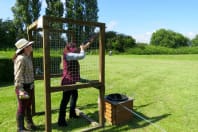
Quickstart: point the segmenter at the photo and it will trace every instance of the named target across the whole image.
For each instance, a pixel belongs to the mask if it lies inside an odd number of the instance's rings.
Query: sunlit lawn
[[[148,55],[150,56],[142,55],[114,55],[112,56],[106,56],[106,63],[105,68],[106,74],[105,78],[106,84],[106,95],[113,93],[120,93],[125,94],[130,97],[134,98],[134,112],[152,122],[154,124],[150,124],[143,120],[135,116],[129,122],[116,126],[112,126],[106,121],[105,128],[96,130],[97,131],[108,131],[110,132],[115,131],[156,132],[166,131],[169,132],[194,132],[198,131],[197,123],[198,125],[198,104],[197,102],[198,94],[197,90],[198,86],[198,55]],[[15,116],[17,104],[15,97],[14,88],[12,84],[4,85],[1,84],[0,93],[0,126],[2,132],[12,131],[16,131],[16,125]],[[98,119],[97,107],[98,91],[94,88],[89,89],[83,89],[79,90],[79,94],[78,107],[89,116],[96,120]],[[58,112],[53,110],[52,119],[52,131],[80,131],[91,126],[85,119],[70,120],[67,115],[67,119],[69,126],[65,128],[61,128],[57,126],[57,120]],[[44,111],[44,86],[43,81],[36,81],[36,111]],[[39,127],[40,131],[44,131],[45,121],[44,115],[37,115],[33,117],[35,122]],[[61,97],[61,92],[52,93],[52,108],[57,110]],[[58,77],[56,81],[60,80]]]

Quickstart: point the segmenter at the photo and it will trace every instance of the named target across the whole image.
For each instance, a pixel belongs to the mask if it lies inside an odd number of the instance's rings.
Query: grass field
[[[159,132],[163,131],[172,132],[197,132],[198,130],[197,123],[198,125],[198,104],[197,102],[198,94],[197,90],[198,86],[198,55],[148,55],[150,56],[142,55],[114,55],[112,56],[106,56],[106,74],[105,78],[106,82],[106,95],[113,93],[121,93],[134,98],[134,111],[154,124],[152,125],[141,119],[135,116],[132,120],[124,124],[116,126],[112,126],[107,121],[105,124],[105,128],[96,130],[97,131],[107,131],[109,132],[116,131],[152,132]],[[1,84],[0,89],[0,127],[2,132],[12,131],[16,131],[16,125],[15,116],[17,104],[15,97],[14,89],[12,84]],[[98,91],[94,89],[87,89],[79,90],[79,94],[78,107],[89,116],[97,120],[98,117],[97,112],[98,106],[97,101],[98,95]],[[90,127],[89,123],[84,119],[72,120],[68,119],[69,126],[66,128],[61,128],[57,126],[57,118],[58,114],[57,111],[53,111],[52,118],[52,132],[65,131],[81,131],[86,128]],[[36,111],[43,111],[44,109],[43,85],[42,81],[36,81]],[[61,97],[61,93],[52,93],[52,108],[54,109],[58,108]],[[39,126],[39,131],[44,131],[44,115],[38,115],[34,117],[35,124]]]

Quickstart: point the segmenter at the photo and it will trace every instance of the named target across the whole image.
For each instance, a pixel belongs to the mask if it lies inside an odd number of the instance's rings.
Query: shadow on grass
[[[71,119],[67,118],[67,122],[68,126],[66,127],[59,127],[57,123],[58,122],[55,122],[51,124],[52,131],[60,131],[64,132],[73,131],[83,131],[92,127],[90,123],[91,122],[89,122],[85,119],[81,117],[77,119]],[[79,108],[80,110],[91,109],[97,108],[97,104],[87,104],[89,105],[81,106]],[[93,112],[95,113],[90,113],[86,114],[88,117],[96,121],[97,123],[98,117],[98,111]],[[38,128],[37,131],[45,131],[45,125],[43,124],[41,125],[37,125]],[[37,116],[45,116],[45,112],[41,111],[43,112],[38,112],[34,115]],[[53,114],[58,114],[59,110],[60,109],[54,109],[50,112]],[[66,113],[70,112],[69,111],[69,108],[68,107]]]
[[[66,127],[59,127],[57,123],[56,122],[51,124],[51,127],[52,131],[68,132],[69,130],[69,132],[72,131],[79,131],[83,130],[80,128],[88,128],[89,124],[89,123],[84,120],[86,119],[80,118],[78,119],[71,119],[67,120],[67,122],[68,126]],[[44,124],[42,125],[37,125],[38,129],[36,130],[39,131],[44,132],[45,130],[45,126]]]
[[[130,124],[131,128],[135,128],[133,129],[145,127],[152,124],[148,123],[150,122],[143,121],[145,120],[138,118],[140,117],[134,116],[133,120],[130,122],[133,124]],[[149,117],[139,112],[135,111],[134,112],[136,113],[147,120],[148,120],[153,123],[155,123],[163,119],[164,118],[165,118],[170,115],[172,114],[165,114],[153,117]]]
[[[135,116],[133,116],[133,118],[129,121],[125,123],[123,123],[119,125],[109,125],[104,128],[106,129],[101,131],[106,132],[114,132],[118,131],[119,128],[119,131],[127,131],[132,130],[132,131],[136,129],[143,128],[147,126],[151,125],[151,124]],[[135,112],[139,115],[140,115],[153,123],[154,123],[165,118],[171,114],[164,114],[159,116],[153,117],[150,118],[144,115],[143,114],[136,111],[133,112]],[[155,128],[160,130],[158,131],[163,131],[160,129],[164,129],[160,127],[159,129],[159,127]]]
[[[147,126],[151,125],[151,123],[147,122],[133,114],[133,118],[129,121],[118,125],[111,125],[106,122],[105,128],[102,128],[96,130],[99,132],[108,132],[125,131],[134,130],[139,128],[143,128]],[[66,127],[59,127],[56,122],[51,124],[52,131],[60,131],[64,132],[69,131],[83,131],[87,129],[92,127],[89,122],[85,119],[84,118],[81,118],[77,119],[69,119],[67,120],[68,126]],[[167,117],[172,114],[163,114],[158,116],[152,117],[147,116],[142,113],[138,112],[137,109],[142,107],[146,107],[152,103],[148,104],[147,104],[139,106],[135,106],[135,109],[132,111],[134,112],[140,116],[153,123],[155,123]],[[98,112],[97,110],[92,113],[90,112],[87,114],[86,115],[97,122],[99,117],[98,116]],[[80,108],[81,110],[89,108],[90,109],[95,109],[99,106],[96,104],[87,104],[89,105],[81,106]],[[41,131],[45,131],[45,127],[44,125],[40,125],[38,130]],[[56,110],[52,110],[52,113],[58,113],[58,112],[57,108]],[[44,112],[43,113],[44,115]]]
[[[35,116],[36,114],[36,116],[45,115],[45,112],[43,111],[39,112],[37,112],[33,115]],[[56,113],[60,110],[58,109],[54,109],[50,112],[53,114],[54,113]]]
[[[120,131],[134,130],[136,129],[143,128],[145,127],[153,124],[171,115],[172,114],[163,114],[158,116],[152,117],[147,116],[142,113],[138,112],[137,109],[142,107],[146,107],[151,104],[153,103],[148,103],[150,104],[147,104],[139,106],[135,106],[136,109],[132,109],[134,110],[132,111],[138,115],[134,115],[133,113],[133,118],[129,121],[128,122],[117,125],[109,125],[104,128],[106,129],[101,131],[106,132],[114,132],[119,130]],[[154,127],[158,126],[157,127],[156,129],[164,129],[159,126],[155,125]],[[150,123],[140,118],[141,117],[149,121],[150,121]],[[158,130],[161,131],[163,130]]]

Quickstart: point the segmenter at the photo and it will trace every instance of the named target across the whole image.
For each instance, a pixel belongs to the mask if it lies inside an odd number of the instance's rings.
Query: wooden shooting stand
[[[51,116],[52,112],[51,105],[52,101],[51,100],[51,94],[54,92],[61,92],[64,90],[70,90],[88,88],[96,88],[97,91],[98,89],[99,95],[99,101],[100,105],[99,110],[99,118],[98,123],[96,122],[93,124],[97,124],[93,127],[88,129],[89,130],[104,127],[104,105],[105,83],[105,46],[104,42],[105,32],[105,25],[104,23],[92,22],[88,22],[84,21],[74,20],[63,18],[59,18],[47,16],[43,16],[42,18],[41,16],[42,22],[43,23],[39,23],[39,20],[38,20],[34,22],[29,26],[27,30],[28,34],[28,37],[30,41],[35,41],[35,46],[38,42],[42,44],[42,48],[43,52],[43,60],[42,62],[43,74],[40,76],[35,75],[35,78],[43,79],[44,81],[45,96],[44,100],[45,104],[45,131],[47,132],[51,132],[51,126],[52,128],[51,122],[52,118]],[[71,85],[57,86],[52,86],[50,79],[54,77],[61,76],[59,75],[53,75],[50,71],[51,64],[50,51],[51,49],[49,45],[50,45],[50,39],[49,34],[52,32],[68,32],[67,29],[62,29],[61,26],[66,25],[71,25],[73,24],[81,26],[94,27],[95,27],[99,28],[98,47],[99,63],[98,61],[99,67],[99,72],[96,71],[98,75],[99,80],[91,80],[87,82],[80,84]],[[41,40],[37,40],[37,41],[34,40],[34,36],[36,32],[42,33],[42,35],[40,35]],[[33,100],[33,114],[37,113],[36,112],[35,107],[35,97]],[[93,121],[89,119],[91,123],[95,122]],[[83,113],[79,111],[80,114],[83,115]],[[56,28],[56,27],[60,27],[61,28]],[[68,28],[67,26],[64,27]]]

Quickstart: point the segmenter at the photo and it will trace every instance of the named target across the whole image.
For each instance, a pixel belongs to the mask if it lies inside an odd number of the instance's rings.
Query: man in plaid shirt
[[[32,48],[33,41],[30,42],[23,38],[23,39],[18,40],[15,44],[15,45],[17,48],[17,50],[13,58],[14,66],[14,75],[15,87],[15,91],[17,96],[18,106],[16,115],[17,123],[17,131],[19,132],[23,132],[27,130],[34,130],[37,128],[36,127],[33,122],[32,117],[32,111],[31,107],[32,103],[32,99],[34,84],[33,66],[32,64],[31,53],[33,49]],[[24,117],[26,120],[27,124],[27,128],[24,127]]]

